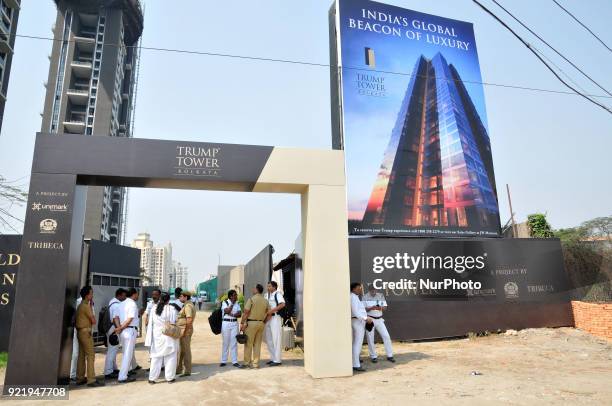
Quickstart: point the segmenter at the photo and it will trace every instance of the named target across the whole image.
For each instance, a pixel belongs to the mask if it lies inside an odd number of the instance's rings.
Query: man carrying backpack
[[[108,307],[102,309],[100,313],[100,321],[103,333],[105,333],[108,345],[105,361],[104,375],[106,379],[114,379],[118,377],[119,370],[117,369],[116,359],[119,349],[119,342],[115,340],[115,346],[111,341],[110,336],[115,332],[115,318],[119,318],[120,303],[126,299],[127,291],[122,288],[116,290],[114,298],[110,300]]]
[[[268,301],[270,309],[267,314],[267,321],[265,325],[265,338],[270,356],[271,360],[266,363],[270,366],[277,366],[281,365],[282,327],[284,318],[282,316],[284,312],[285,302],[283,295],[277,290],[278,286],[277,282],[271,280],[267,285],[267,292],[265,297]]]

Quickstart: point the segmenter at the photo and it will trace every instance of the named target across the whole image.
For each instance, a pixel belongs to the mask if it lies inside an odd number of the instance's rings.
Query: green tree
[[[554,234],[549,223],[547,222],[546,214],[538,213],[528,215],[528,219],[527,221],[531,237],[538,238],[553,238]]]
[[[589,236],[602,238],[612,242],[612,215],[605,217],[599,217],[583,222],[581,226]]]

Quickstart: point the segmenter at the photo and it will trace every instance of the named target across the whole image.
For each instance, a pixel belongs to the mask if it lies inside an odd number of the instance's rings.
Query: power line
[[[531,29],[514,15],[504,7],[496,0],[492,0],[495,4],[503,10],[522,26],[535,36],[547,46],[577,70],[589,80],[598,87],[609,95],[612,95],[610,92],[597,82],[590,76],[577,66],[565,56],[562,54],[555,48],[546,41],[539,35]]]
[[[584,28],[595,38],[605,47],[609,50],[608,51],[612,52],[612,50],[603,40],[584,24],[576,17],[559,3],[555,0],[552,0],[555,4],[569,15],[579,24]]]
[[[321,63],[284,59],[261,57],[202,51],[183,49],[131,45],[125,47],[138,47],[139,49],[163,52],[220,57],[247,60],[280,63],[330,68],[342,68],[352,70],[358,70],[404,76],[419,76],[412,73],[380,70],[368,68],[332,65]],[[487,86],[506,88],[547,93],[571,95],[577,95],[577,93],[568,91],[530,87],[528,86],[477,81],[461,80],[460,82],[471,84],[479,84]],[[14,36],[23,38],[40,40],[57,41],[63,41],[65,40],[48,37],[19,34]],[[589,97],[606,98],[612,98],[612,96],[588,94]],[[104,43],[103,46],[119,46],[118,44],[108,43]],[[75,40],[68,40],[66,42],[75,43]]]
[[[568,88],[572,90],[575,94],[579,95],[587,100],[603,109],[612,115],[612,110],[606,106],[580,92],[570,85],[558,75],[556,71],[538,54],[530,44],[519,35],[502,20],[494,13],[483,5],[477,0],[471,0],[501,24],[509,31],[522,43],[549,69],[557,79]]]

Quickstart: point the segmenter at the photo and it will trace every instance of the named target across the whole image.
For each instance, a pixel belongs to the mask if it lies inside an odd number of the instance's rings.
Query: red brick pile
[[[591,303],[579,301],[571,301],[574,318],[574,323],[575,327],[585,331],[596,336],[612,340],[612,303]]]

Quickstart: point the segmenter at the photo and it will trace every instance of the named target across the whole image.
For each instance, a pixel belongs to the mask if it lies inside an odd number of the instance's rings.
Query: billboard
[[[389,306],[385,314],[385,320],[394,339],[407,340],[463,335],[472,332],[543,327],[572,326],[573,322],[569,294],[570,286],[564,268],[560,241],[556,239],[497,239],[475,238],[464,239],[352,238],[349,242],[351,280],[373,286],[386,297]]]
[[[499,211],[481,76],[472,24],[365,0],[337,0],[330,14],[332,45],[332,71],[333,147],[345,150],[346,161],[349,235],[495,237],[500,235]]]

